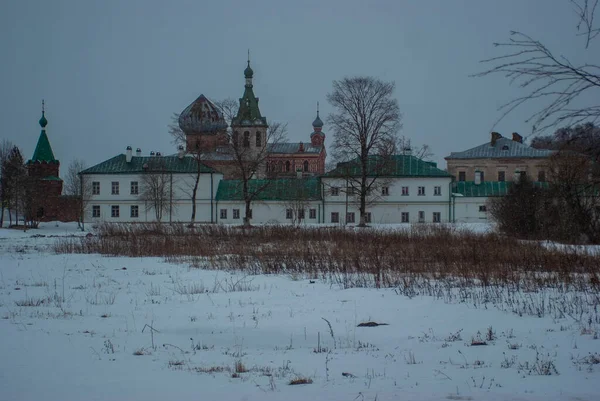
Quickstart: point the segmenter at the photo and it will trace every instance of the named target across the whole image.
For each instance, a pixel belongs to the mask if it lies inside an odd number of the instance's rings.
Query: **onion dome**
[[[314,120],[312,124],[313,128],[322,128],[324,124],[322,120],[320,119],[319,114],[317,111],[317,116],[315,120]]]
[[[244,74],[245,78],[252,78],[253,76],[253,71],[251,67],[250,66],[250,62],[248,59],[248,64],[245,70],[244,69]]]
[[[46,118],[45,117],[45,113],[46,112],[42,111],[42,116],[39,121],[39,124],[43,130],[46,126],[47,126],[48,122]]]
[[[220,110],[207,98],[202,93],[198,98],[182,111],[179,117],[178,124],[184,133],[216,133],[224,130],[227,128],[227,124]]]

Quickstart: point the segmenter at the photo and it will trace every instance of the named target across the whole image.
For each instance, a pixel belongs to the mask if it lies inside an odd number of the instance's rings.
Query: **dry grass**
[[[313,380],[310,378],[305,377],[301,376],[298,376],[291,380],[290,380],[288,384],[291,385],[313,384]]]

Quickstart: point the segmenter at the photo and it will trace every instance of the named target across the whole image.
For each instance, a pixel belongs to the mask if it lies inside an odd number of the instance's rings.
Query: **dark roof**
[[[32,158],[28,163],[39,162],[49,162],[47,163],[55,162],[53,163],[59,162],[55,158],[45,129],[42,129]]]
[[[377,175],[389,177],[452,177],[449,173],[438,168],[435,163],[424,161],[414,156],[406,155],[393,155],[385,162],[378,156],[371,156],[369,160],[370,169],[374,170],[368,175],[372,176]],[[338,163],[335,169],[325,174],[325,177],[336,177],[359,176],[361,171],[358,161],[352,161],[344,163]]]
[[[292,179],[257,179],[248,181],[249,189],[249,193],[258,193],[253,200],[272,201],[282,201],[299,199],[308,200],[321,200],[320,182],[319,178],[294,178]],[[222,201],[243,200],[243,195],[242,190],[243,184],[243,180],[220,180],[216,196],[216,201]]]
[[[166,156],[133,156],[130,163],[126,163],[126,157],[123,153],[82,171],[80,174],[132,174],[145,172],[144,165],[151,166],[156,165],[160,165],[162,171],[169,173],[195,173],[197,170],[196,160],[190,156],[186,156],[181,159],[176,155]],[[202,164],[201,169],[202,173],[218,172],[207,165]]]
[[[460,152],[452,152],[445,160],[456,159],[469,159],[492,158],[546,158],[551,156],[555,152],[551,150],[537,149],[508,138],[501,137],[496,141],[495,146],[492,146],[490,141],[476,147]]]
[[[268,144],[268,152],[275,154],[292,154],[299,153],[316,154],[320,154],[324,146],[314,146],[310,143],[303,143],[304,151],[300,152],[298,151],[300,144],[299,142],[285,142],[283,143],[272,143]]]
[[[63,181],[60,177],[54,176],[50,175],[52,176],[47,176],[41,179],[44,181]]]
[[[180,128],[187,133],[213,133],[223,131],[228,127],[221,112],[211,101],[202,94],[198,98],[183,110],[180,115],[178,121]]]
[[[486,181],[476,185],[474,181],[460,181],[452,183],[452,191],[453,195],[468,197],[497,197],[506,195],[513,182],[508,182]],[[534,182],[533,185],[537,187],[544,188],[548,186],[548,182]]]

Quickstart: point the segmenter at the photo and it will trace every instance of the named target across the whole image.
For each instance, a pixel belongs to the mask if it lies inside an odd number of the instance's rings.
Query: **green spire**
[[[258,125],[263,126],[267,126],[266,117],[261,116],[258,104],[259,100],[253,93],[253,87],[252,83],[253,71],[250,67],[250,60],[248,57],[248,67],[244,70],[244,74],[246,81],[243,97],[239,99],[240,103],[237,115],[232,121],[232,125],[245,126],[254,126]]]
[[[47,135],[45,127],[47,126],[48,122],[45,116],[44,106],[44,102],[42,100],[42,116],[39,123],[42,128],[33,156],[30,162],[58,162],[55,158]]]

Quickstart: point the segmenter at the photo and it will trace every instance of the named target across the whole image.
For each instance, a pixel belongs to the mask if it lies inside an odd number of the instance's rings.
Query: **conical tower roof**
[[[34,152],[33,156],[29,162],[39,162],[56,163],[59,161],[56,160],[46,132],[46,127],[48,123],[47,119],[45,117],[45,113],[46,112],[42,111],[42,116],[39,123],[42,129]]]

